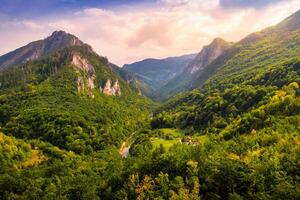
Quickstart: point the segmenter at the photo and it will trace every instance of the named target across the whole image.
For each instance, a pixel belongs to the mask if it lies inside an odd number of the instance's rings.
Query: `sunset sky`
[[[300,8],[300,0],[173,0],[0,0],[0,55],[25,45],[29,42],[47,37],[55,30],[63,30],[77,36],[83,41],[91,45],[98,54],[108,57],[110,61],[121,66],[124,64],[150,57],[160,58],[198,52],[215,37],[220,37],[230,41],[237,41],[252,32],[258,31],[267,26],[274,25]]]

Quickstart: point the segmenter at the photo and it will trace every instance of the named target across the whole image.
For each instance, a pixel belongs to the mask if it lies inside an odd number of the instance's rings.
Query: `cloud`
[[[201,50],[202,46],[206,45],[216,37],[221,37],[229,41],[237,41],[244,37],[251,32],[257,31],[263,28],[277,23],[295,11],[300,7],[300,2],[297,0],[278,2],[260,9],[245,7],[237,9],[231,9],[225,8],[220,5],[218,0],[205,1],[201,0],[159,0],[157,6],[151,7],[131,7],[127,9],[112,10],[96,8],[85,8],[72,13],[62,13],[51,16],[42,17],[34,19],[11,19],[0,16],[1,21],[0,26],[0,55],[9,51],[22,46],[31,41],[47,37],[53,30],[64,30],[77,36],[85,42],[90,44],[100,55],[107,56],[110,61],[120,65],[148,57],[165,57],[197,52]]]
[[[66,13],[69,12],[73,12],[73,11],[87,8],[96,7],[107,8],[105,9],[116,7],[125,7],[133,5],[139,5],[148,4],[154,1],[152,0],[0,0],[0,13],[4,13],[8,15],[20,17],[38,17],[46,15],[55,14],[62,12]]]
[[[137,47],[147,42],[153,42],[157,45],[159,46],[170,47],[172,41],[171,40],[170,24],[168,22],[160,21],[158,22],[151,22],[147,24],[144,25],[137,30],[135,35],[131,36],[131,38],[129,38],[128,43],[127,43],[129,47]]]
[[[262,8],[270,5],[276,3],[284,1],[285,0],[220,0],[220,6],[224,7],[225,8]]]

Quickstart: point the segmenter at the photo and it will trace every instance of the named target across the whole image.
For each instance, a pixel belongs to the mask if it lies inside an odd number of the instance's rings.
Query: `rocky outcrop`
[[[94,77],[95,75],[95,70],[93,66],[84,58],[81,57],[78,53],[74,53],[72,58],[72,62],[71,62],[78,70],[82,70],[84,72],[90,77]],[[93,82],[92,84],[91,84],[93,88],[95,87]]]
[[[224,40],[220,38],[215,38],[212,43],[206,46],[204,46],[200,53],[196,56],[196,57],[189,65],[186,69],[187,72],[191,74],[201,71],[209,64],[218,57],[227,49],[231,46],[231,43],[227,42]]]
[[[93,96],[91,90],[95,88],[95,82],[96,76],[94,67],[84,58],[81,57],[78,53],[74,53],[72,57],[72,61],[71,62],[75,68],[78,74],[77,83],[77,88],[79,92],[87,92],[92,96]]]
[[[83,58],[80,54],[75,52],[72,57],[72,61],[71,62],[75,68],[78,74],[77,81],[77,86],[78,92],[84,92],[88,94],[93,97],[92,89],[96,88],[95,82],[96,76],[96,75],[94,67],[89,63],[87,59]],[[120,96],[121,94],[121,89],[118,80],[114,81],[110,79],[108,79],[102,89],[101,85],[100,87],[100,91],[109,96]]]
[[[109,96],[121,96],[121,90],[118,80],[114,81],[114,82],[109,79],[108,79],[105,84],[103,88],[101,87],[100,86],[100,90],[105,94]]]

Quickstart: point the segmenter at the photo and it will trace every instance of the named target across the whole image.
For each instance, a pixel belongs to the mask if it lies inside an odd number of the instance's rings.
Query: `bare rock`
[[[118,80],[117,80],[114,82],[112,82],[109,78],[106,82],[105,86],[102,88],[99,89],[105,94],[109,96],[121,96],[121,88],[120,88]]]
[[[72,62],[71,62],[74,66],[76,71],[80,74],[77,79],[77,87],[79,92],[83,92],[86,91],[92,96],[93,96],[91,90],[95,88],[95,82],[96,76],[94,67],[84,58],[81,57],[78,53],[74,53],[72,58]]]

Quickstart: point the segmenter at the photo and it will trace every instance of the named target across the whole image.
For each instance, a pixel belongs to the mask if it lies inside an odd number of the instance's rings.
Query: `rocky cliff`
[[[77,86],[78,92],[82,92],[86,93],[91,96],[94,97],[92,90],[96,87],[95,83],[96,79],[96,75],[94,67],[84,58],[81,57],[79,53],[73,53],[72,60],[71,64],[72,63],[78,75],[77,80]],[[109,96],[120,96],[121,94],[121,89],[118,80],[114,81],[110,79],[108,79],[103,87],[99,86],[100,91]]]
[[[78,92],[87,92],[92,96],[93,96],[91,90],[95,88],[95,80],[96,76],[94,67],[84,58],[81,57],[78,53],[74,53],[72,57],[72,61],[71,63],[75,66],[75,70],[77,71],[78,76],[77,80],[77,84]]]
[[[188,66],[184,71],[186,73],[193,74],[202,70],[215,59],[219,56],[227,49],[231,46],[231,44],[220,38],[216,38],[208,45],[203,47],[203,48],[193,61],[192,60]]]
[[[101,91],[105,94],[109,96],[121,96],[121,90],[118,80],[114,81],[113,81],[109,79],[108,79],[105,84],[103,88],[101,87],[100,86],[100,91]]]

